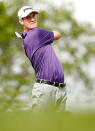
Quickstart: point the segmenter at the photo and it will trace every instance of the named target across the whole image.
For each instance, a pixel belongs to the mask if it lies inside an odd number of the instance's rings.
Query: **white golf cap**
[[[23,18],[27,16],[31,13],[34,12],[38,14],[40,12],[36,10],[35,10],[30,6],[24,6],[18,11],[18,15],[19,19]]]

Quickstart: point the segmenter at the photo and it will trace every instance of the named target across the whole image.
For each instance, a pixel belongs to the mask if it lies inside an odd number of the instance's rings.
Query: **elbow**
[[[60,39],[61,38],[61,34],[59,33],[58,32],[57,39]]]
[[[58,32],[54,31],[54,40],[57,40],[61,38],[61,34]]]

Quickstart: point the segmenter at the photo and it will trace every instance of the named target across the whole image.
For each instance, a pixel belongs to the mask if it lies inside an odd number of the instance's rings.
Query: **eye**
[[[35,14],[34,13],[33,18],[37,18],[37,15]]]
[[[32,17],[28,16],[25,18],[29,19]]]

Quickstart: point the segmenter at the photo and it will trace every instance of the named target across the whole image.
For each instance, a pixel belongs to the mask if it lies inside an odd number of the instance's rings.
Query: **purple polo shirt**
[[[43,79],[59,83],[64,83],[64,74],[62,66],[55,53],[51,45],[52,41],[53,43],[54,37],[54,33],[52,31],[48,31],[44,29],[37,27],[33,29],[23,33],[22,35],[23,41],[23,45],[26,56],[28,57],[34,69],[36,74],[36,78]]]

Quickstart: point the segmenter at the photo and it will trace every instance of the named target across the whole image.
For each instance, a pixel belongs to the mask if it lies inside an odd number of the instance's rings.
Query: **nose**
[[[32,17],[31,19],[32,23],[34,20]]]
[[[36,19],[37,18],[33,17],[32,16],[31,21],[35,21]]]

